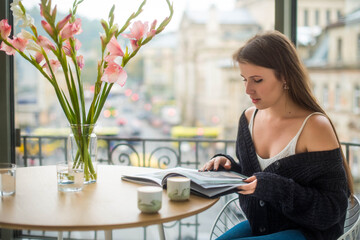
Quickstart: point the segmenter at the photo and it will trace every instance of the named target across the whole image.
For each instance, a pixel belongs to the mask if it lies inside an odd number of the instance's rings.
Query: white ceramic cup
[[[16,166],[15,164],[7,163],[0,163],[0,196],[8,196],[14,194],[16,190]]]
[[[170,199],[174,201],[184,201],[190,198],[190,179],[185,177],[169,177],[167,180],[167,194]]]
[[[138,196],[138,207],[141,212],[146,213],[156,213],[161,209],[162,203],[162,189],[161,187],[151,186],[144,186],[139,188],[138,188],[137,192]]]

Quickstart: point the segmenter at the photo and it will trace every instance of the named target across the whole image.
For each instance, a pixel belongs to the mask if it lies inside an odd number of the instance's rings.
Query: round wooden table
[[[72,193],[64,193],[57,190],[56,166],[29,167],[17,168],[16,177],[16,191],[15,195],[3,197],[0,202],[0,228],[54,231],[74,231],[107,230],[136,227],[159,224],[160,238],[164,238],[163,223],[181,219],[197,214],[209,208],[216,203],[219,199],[208,199],[192,195],[188,201],[182,202],[170,201],[164,189],[163,194],[162,207],[157,214],[145,214],[140,212],[137,207],[137,188],[143,185],[122,181],[121,174],[140,173],[148,171],[159,171],[156,169],[124,166],[98,165],[98,181],[94,184],[85,185],[83,191]],[[111,238],[111,231],[106,231],[107,238]]]

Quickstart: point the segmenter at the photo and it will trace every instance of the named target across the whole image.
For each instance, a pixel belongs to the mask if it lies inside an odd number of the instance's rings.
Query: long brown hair
[[[322,112],[329,120],[335,133],[337,140],[339,144],[343,159],[343,163],[346,173],[350,192],[353,194],[353,181],[350,168],[342,150],[340,142],[334,126],[332,122],[320,105],[312,93],[310,86],[310,80],[306,69],[298,55],[295,47],[291,41],[283,34],[277,31],[271,31],[260,34],[258,34],[248,40],[246,44],[233,54],[233,58],[236,62],[243,63],[249,63],[274,70],[277,79],[286,79],[286,83],[289,88],[288,90],[289,96],[294,102],[305,109],[316,112]]]

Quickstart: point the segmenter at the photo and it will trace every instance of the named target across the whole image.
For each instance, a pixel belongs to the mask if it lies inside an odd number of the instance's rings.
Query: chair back
[[[242,221],[246,219],[244,214],[240,206],[239,207],[239,202],[238,197],[234,197],[227,202],[221,210],[217,216],[215,221],[212,227],[210,236],[210,240],[215,239],[237,224]]]
[[[360,224],[360,204],[359,200],[355,195],[353,201],[349,200],[344,227],[344,234],[337,239],[339,240],[354,240],[358,239]]]
[[[227,202],[221,210],[216,218],[211,230],[210,240],[215,239],[240,222],[245,220],[246,218],[244,214],[239,205],[238,197],[234,197]],[[360,223],[360,201],[355,195],[353,201],[349,200],[344,227],[344,234],[337,239],[339,240],[357,240],[359,235]]]

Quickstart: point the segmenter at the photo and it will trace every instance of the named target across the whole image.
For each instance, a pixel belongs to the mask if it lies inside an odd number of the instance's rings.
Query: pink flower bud
[[[43,10],[43,6],[40,2],[39,6],[40,4],[40,14],[43,18],[44,17]]]
[[[156,28],[157,20],[155,19],[152,24],[148,33],[147,32],[147,37],[151,37],[155,36],[156,30]]]
[[[51,36],[53,35],[53,30],[50,24],[44,20],[42,20],[41,23],[42,26],[47,33]]]
[[[9,36],[11,32],[11,27],[8,23],[8,20],[6,19],[4,19],[0,21],[0,34],[2,39],[7,39]]]
[[[36,52],[35,57],[36,62],[39,64],[44,60],[44,55],[40,52]]]
[[[137,50],[139,46],[138,43],[138,41],[136,40],[132,40],[134,39],[130,40],[130,41],[133,51]]]
[[[47,51],[53,49],[54,51],[55,47],[54,44],[47,38],[43,36],[39,35],[38,37],[37,44],[44,48]]]
[[[62,30],[64,27],[69,21],[72,15],[70,14],[68,14],[65,18],[58,22],[56,27],[58,31]]]
[[[84,59],[82,55],[80,55],[76,57],[77,61],[77,63],[80,69],[82,69],[83,68],[85,63],[84,64]]]

